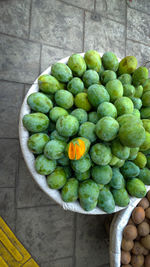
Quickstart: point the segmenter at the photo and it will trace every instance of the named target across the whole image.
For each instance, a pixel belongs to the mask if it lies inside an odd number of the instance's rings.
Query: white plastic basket
[[[137,198],[132,198],[132,200],[127,208],[121,211],[116,214],[115,215],[111,224],[110,231],[110,250],[109,248],[110,256],[110,267],[120,267],[121,265],[121,246],[123,230],[127,224],[133,210],[138,204],[139,203],[141,199]],[[150,186],[146,186],[148,192],[150,190]]]
[[[93,210],[89,212],[84,211],[77,200],[75,203],[65,203],[62,199],[59,191],[58,190],[50,189],[47,184],[46,181],[46,177],[37,173],[35,170],[34,163],[35,159],[33,153],[28,149],[27,142],[29,135],[28,131],[27,131],[23,125],[22,120],[23,116],[30,113],[30,108],[27,103],[27,98],[31,93],[36,92],[39,90],[38,85],[38,78],[37,78],[29,90],[24,99],[21,109],[20,113],[19,128],[19,136],[22,153],[27,166],[33,178],[42,190],[51,198],[60,205],[66,210],[69,210],[75,212],[91,215],[95,215],[106,214],[105,212],[98,208],[98,207]],[[49,67],[40,75],[46,74],[50,74],[51,72],[51,67]],[[69,57],[66,57],[59,61],[66,64],[68,61]],[[114,212],[118,212],[124,208],[116,206]],[[80,55],[84,57],[84,53],[80,53]],[[133,199],[132,197],[130,203],[132,203]],[[99,54],[102,56],[102,53]]]

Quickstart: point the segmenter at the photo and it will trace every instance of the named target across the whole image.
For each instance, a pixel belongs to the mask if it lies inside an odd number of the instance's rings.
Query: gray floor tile
[[[137,58],[138,62],[138,66],[144,65],[149,59],[150,57],[150,47],[146,46],[142,44],[139,44],[139,43],[128,40],[127,41],[126,55],[133,55]],[[150,64],[147,64],[147,66],[149,69],[150,72]]]
[[[20,37],[26,38],[28,37],[29,25],[30,2],[30,0],[23,1],[17,0],[9,0],[5,1],[1,1],[0,16],[0,32],[8,34],[11,34]]]
[[[124,57],[125,51],[125,27],[122,25],[118,23],[102,17],[101,16],[99,21],[94,21],[91,16],[90,12],[86,12],[85,23],[85,51],[89,49],[95,49],[100,52],[112,51],[113,52],[119,57]]]
[[[68,5],[58,1],[52,0],[49,3],[49,0],[41,1],[43,0],[33,0],[32,13],[31,26],[30,39],[42,42],[48,43],[48,44],[64,48],[75,49],[82,50],[82,44],[83,22],[83,11],[75,7],[69,6]]]
[[[0,164],[0,187],[15,187],[15,181],[17,169],[18,155],[18,142],[17,140],[9,139],[0,139],[0,153],[1,157]]]
[[[22,207],[28,207],[44,205],[56,204],[53,200],[48,197],[39,187],[33,179],[27,168],[23,158],[21,156],[19,163],[19,173],[17,181],[17,207],[21,208]]]
[[[28,91],[31,87],[33,85],[26,84],[25,86],[24,97],[26,95]]]
[[[134,1],[127,0],[127,2],[128,6],[129,6],[136,9],[150,14],[150,1],[148,0],[141,0],[143,1],[139,0],[132,0]]]
[[[123,23],[125,23],[125,19],[126,5],[126,1],[124,0],[96,0],[96,12],[100,13],[102,15],[106,16],[110,19],[114,19],[116,21]]]
[[[4,138],[8,137],[10,138],[14,137],[18,137],[18,129],[19,113],[22,101],[23,91],[24,85],[17,83],[16,83],[1,81],[0,84],[0,116],[1,126],[0,133],[0,137],[4,137]]]
[[[83,1],[79,0],[63,0],[63,2],[65,2],[69,4],[73,4],[75,6],[86,9],[91,11],[92,10],[94,9],[94,0],[81,0]]]
[[[150,26],[150,16],[146,14],[141,12],[142,11],[137,11],[133,9],[129,8],[127,10],[127,38],[144,43],[148,45],[150,44],[150,30],[149,32]]]
[[[104,229],[104,221],[106,216],[95,216],[77,215],[77,224],[76,245],[76,266],[79,267],[99,267],[104,265],[109,266],[109,258],[108,245],[107,236]]]
[[[57,205],[58,206],[44,207],[40,208],[20,209],[17,210],[17,214],[16,233],[17,237],[23,242],[24,246],[29,250],[32,255],[37,261],[39,265],[46,260],[49,262],[56,259],[66,257],[72,256],[73,252],[73,224],[74,214],[70,212],[67,212]]]
[[[41,263],[40,267],[72,267],[73,265],[72,258],[68,258],[64,259],[59,259],[51,262]]]
[[[15,198],[14,193],[14,189],[10,188],[0,188],[0,215],[14,232],[15,228],[15,215],[14,200]]]
[[[57,48],[51,47],[44,45],[42,46],[41,63],[41,72],[45,70],[48,67],[59,60],[72,54],[73,52],[69,51],[71,50]]]
[[[0,35],[0,63],[1,61],[0,68],[0,79],[25,83],[29,83],[33,81],[38,76],[39,70],[40,47],[40,45],[32,42],[18,39],[11,37]]]

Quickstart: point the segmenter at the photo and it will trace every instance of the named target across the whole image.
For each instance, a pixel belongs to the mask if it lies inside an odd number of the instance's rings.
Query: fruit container
[[[115,215],[112,221],[110,229],[110,243],[109,247],[110,261],[110,267],[120,267],[121,265],[121,245],[123,233],[123,231],[128,222],[129,219],[135,207],[137,206],[141,199],[133,198],[131,201],[129,206],[123,210],[115,214]],[[150,190],[150,186],[146,186],[148,192]]]
[[[66,210],[69,210],[75,212],[91,215],[95,215],[106,214],[106,212],[101,209],[97,207],[91,211],[87,211],[82,208],[79,203],[79,201],[72,202],[64,202],[61,197],[60,191],[52,189],[47,185],[46,177],[43,175],[37,173],[35,169],[35,159],[34,155],[29,149],[27,143],[29,137],[29,133],[24,126],[22,121],[25,114],[30,114],[31,110],[28,104],[27,105],[27,100],[28,96],[34,93],[39,91],[38,80],[38,78],[42,75],[47,74],[51,74],[51,66],[50,66],[36,79],[26,95],[23,102],[20,113],[19,128],[19,136],[22,153],[27,166],[29,171],[31,174],[33,178],[40,188],[51,198]],[[130,196],[130,199],[129,210],[140,200],[138,199]],[[125,208],[115,205],[115,210],[112,212],[117,212]],[[67,64],[69,57],[66,57],[59,61],[60,62],[66,64]],[[84,57],[85,53],[81,53],[80,56]],[[84,83],[87,82],[86,77],[84,77],[85,79]],[[104,110],[99,110],[100,114]],[[101,52],[100,54],[99,52],[100,56],[102,56]],[[121,84],[120,80],[118,82]],[[102,157],[105,159],[105,156]],[[91,91],[91,95],[92,97],[92,93]],[[110,100],[106,100],[104,101],[108,101]],[[123,90],[122,93],[123,95]],[[108,134],[109,136],[109,131]]]

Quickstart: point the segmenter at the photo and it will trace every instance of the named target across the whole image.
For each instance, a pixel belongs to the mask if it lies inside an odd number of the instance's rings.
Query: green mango
[[[30,113],[32,114],[28,114],[24,115],[23,120],[23,124],[26,129],[30,132],[36,133],[44,131],[48,128],[49,124],[49,119],[45,114],[41,113]]]

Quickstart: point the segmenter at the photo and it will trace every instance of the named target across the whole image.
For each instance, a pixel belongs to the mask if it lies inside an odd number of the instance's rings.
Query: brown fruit
[[[146,218],[150,219],[150,207],[145,210],[145,214]]]
[[[135,240],[134,245],[132,249],[132,253],[135,255],[139,255],[143,254],[144,247],[143,249],[143,246],[139,243],[141,242],[136,241]]]
[[[146,267],[150,267],[150,255],[147,255],[145,259],[145,265],[144,266]]]
[[[142,207],[144,210],[148,208],[149,206],[149,202],[147,198],[145,197],[139,202],[138,206]]]
[[[150,250],[150,235],[148,235],[142,238],[141,239],[141,243],[146,249]]]
[[[139,236],[147,236],[149,233],[150,232],[150,228],[148,223],[143,221],[142,223],[137,226],[137,228]]]
[[[150,192],[149,190],[146,196],[150,203]]]
[[[145,256],[149,254],[149,250],[143,247],[143,255]]]
[[[122,267],[133,267],[129,264],[125,265],[120,266]]]
[[[138,234],[135,240],[138,241],[139,241],[141,237],[140,236],[139,234]]]
[[[142,255],[132,255],[131,260],[131,265],[134,267],[142,267],[142,266],[144,263],[144,256]]]
[[[121,251],[121,262],[122,264],[126,264],[130,263],[131,259],[131,256],[129,252],[125,251]]]
[[[137,228],[133,225],[128,225],[124,228],[123,235],[126,240],[134,240],[137,236]]]
[[[135,224],[140,224],[145,218],[145,212],[143,208],[141,207],[137,207],[133,210],[132,215],[132,219]]]
[[[149,219],[145,217],[144,222],[148,222],[146,223],[150,224],[150,220]]]
[[[127,240],[123,238],[122,241],[122,242],[121,246],[124,251],[129,251],[133,248],[134,244],[135,243],[131,240]]]
[[[131,217],[128,222],[128,225],[135,225]]]

